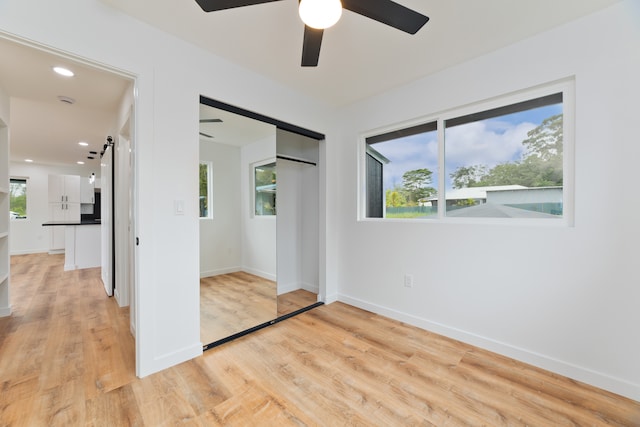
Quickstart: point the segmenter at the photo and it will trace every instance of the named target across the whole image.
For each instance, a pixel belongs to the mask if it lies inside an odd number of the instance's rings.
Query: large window
[[[10,219],[27,219],[27,180],[18,178],[10,178]]]
[[[468,107],[448,111],[420,124],[375,134],[365,138],[363,178],[365,182],[363,216],[367,218],[417,218],[428,219],[461,218],[514,218],[556,221],[567,217],[566,195],[567,177],[572,176],[567,169],[567,147],[572,147],[565,130],[572,128],[570,111],[567,107],[571,86],[567,82]]]
[[[258,164],[253,166],[254,174],[254,179],[253,179],[255,195],[255,199],[254,203],[256,216],[271,216],[276,215],[276,162],[270,162],[263,164]]]
[[[212,162],[201,162],[199,165],[199,206],[200,218],[213,218],[212,205]]]
[[[458,217],[561,219],[563,212],[563,113],[562,92],[551,95],[480,112],[445,120],[445,174],[446,180],[445,193],[446,215]]]

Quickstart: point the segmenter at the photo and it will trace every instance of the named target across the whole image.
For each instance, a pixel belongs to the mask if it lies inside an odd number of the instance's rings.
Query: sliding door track
[[[322,305],[324,305],[324,302],[317,302],[311,305],[300,309],[279,317],[275,319],[258,325],[240,332],[234,334],[224,338],[205,345],[203,347],[203,351],[205,351],[221,345],[259,330],[300,314]]]

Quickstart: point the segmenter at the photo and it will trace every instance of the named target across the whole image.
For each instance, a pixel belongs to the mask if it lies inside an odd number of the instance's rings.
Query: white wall
[[[241,271],[242,257],[242,251],[241,228],[242,224],[241,197],[242,188],[240,184],[241,171],[240,162],[240,148],[232,145],[206,141],[200,141],[200,161],[212,161],[213,176],[212,181],[212,208],[213,218],[200,219],[200,277],[205,277],[237,271]]]
[[[200,94],[324,133],[330,116],[326,107],[291,90],[159,31],[116,11],[98,0],[64,0],[53,2],[42,0],[4,0],[0,9],[0,32],[8,33],[132,73],[136,78],[135,132],[137,213],[135,226],[141,245],[137,247],[136,334],[137,374],[144,376],[201,354],[202,348],[199,338],[198,176],[196,167],[198,160],[198,102]],[[174,215],[174,203],[177,199],[185,202],[185,215]]]
[[[304,289],[315,293],[319,292],[319,237],[320,191],[319,182],[320,170],[323,166],[319,161],[319,141],[287,131],[277,129],[277,155],[285,158],[303,160],[316,165],[278,158],[277,163],[278,200],[277,235],[278,245],[277,249],[278,295],[300,289]]]
[[[5,191],[9,189],[9,163],[8,159],[9,145],[10,106],[9,97],[1,86],[0,86],[0,154],[2,155],[0,159],[0,187],[3,187]],[[10,273],[9,248],[11,236],[0,239],[0,317],[11,315],[10,292],[10,278],[1,279],[8,273]],[[10,232],[9,215],[9,197],[6,193],[0,205],[0,233]]]
[[[254,216],[252,183],[253,169],[256,162],[275,161],[276,145],[276,130],[274,126],[273,135],[263,139],[241,147],[241,161],[240,180],[242,191],[241,211],[242,227],[242,270],[270,280],[276,280],[276,216]]]
[[[637,126],[640,94],[640,12],[635,2],[625,1],[601,12],[343,109],[339,114],[342,131],[327,161],[335,167],[338,196],[335,204],[339,206],[338,299],[502,353],[627,396],[640,401],[640,340],[638,336],[640,291],[637,268],[640,236],[640,198],[634,194],[640,149]],[[359,133],[568,77],[576,76],[575,226],[570,228],[402,222],[357,221],[357,146]],[[402,286],[404,273],[413,274],[416,282],[412,289]]]
[[[10,162],[9,169],[10,176],[16,178],[27,178],[27,219],[14,220],[10,221],[10,251],[12,255],[48,252],[50,243],[50,228],[41,225],[49,220],[48,191],[48,175],[54,174],[79,175],[87,178],[92,171],[99,175],[99,170],[91,170],[85,166],[63,166],[43,165],[31,163]]]
[[[278,295],[300,289],[304,289],[314,293],[318,293],[318,249],[319,245],[318,226],[318,166],[278,159],[277,164],[278,205],[277,228],[277,266],[278,280],[277,289]]]

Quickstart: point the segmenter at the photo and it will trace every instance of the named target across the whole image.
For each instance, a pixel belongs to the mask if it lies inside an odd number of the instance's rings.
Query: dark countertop
[[[92,225],[100,225],[102,221],[94,219],[90,219],[92,220],[69,221],[51,221],[43,223],[42,226],[69,226]]]

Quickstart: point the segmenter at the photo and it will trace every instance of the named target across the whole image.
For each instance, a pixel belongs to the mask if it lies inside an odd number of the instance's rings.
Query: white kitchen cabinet
[[[74,175],[49,175],[49,182],[48,191],[49,203],[80,203],[80,176]]]
[[[75,222],[79,222],[81,217],[80,212],[80,203],[49,203],[49,220],[52,221]],[[60,252],[64,250],[65,246],[65,226],[54,226],[50,228],[50,244],[49,248],[50,252]]]
[[[94,186],[94,182],[90,182],[89,178],[82,177],[80,184],[80,204],[95,204],[94,194],[95,190]]]
[[[48,189],[49,207],[49,221],[72,221],[79,222],[81,217],[80,210],[80,176],[74,175],[49,175],[49,185]],[[63,252],[65,245],[65,239],[64,226],[58,226],[56,227],[50,227],[50,244],[49,249],[50,253]]]

